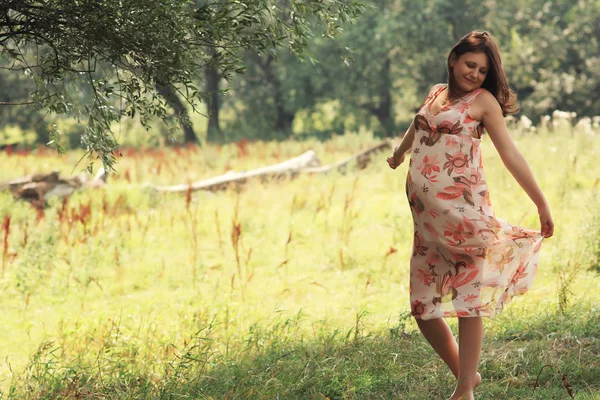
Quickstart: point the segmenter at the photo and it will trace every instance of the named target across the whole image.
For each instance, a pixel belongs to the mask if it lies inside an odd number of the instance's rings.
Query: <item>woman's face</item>
[[[469,92],[478,88],[483,84],[488,73],[489,66],[487,54],[483,53],[474,53],[470,52],[462,55],[457,59],[455,57],[451,57],[450,64],[453,70],[453,75],[456,83],[459,89],[465,92]]]

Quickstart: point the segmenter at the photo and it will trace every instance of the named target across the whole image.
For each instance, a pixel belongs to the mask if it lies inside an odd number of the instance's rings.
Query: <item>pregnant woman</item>
[[[511,138],[503,118],[517,111],[515,95],[509,88],[495,41],[488,32],[473,31],[461,39],[452,49],[448,58],[448,83],[434,85],[401,142],[387,162],[393,170],[404,161],[406,152],[411,151],[406,189],[414,223],[414,240],[410,266],[410,300],[412,313],[422,333],[457,378],[456,388],[450,400],[474,400],[473,390],[482,380],[477,371],[483,338],[483,325],[481,317],[495,317],[514,296],[525,293],[531,285],[536,272],[542,240],[553,235],[554,226],[548,204],[525,159]],[[493,211],[482,162],[481,141],[486,131],[506,167],[537,207],[541,225],[540,231],[515,226],[497,217]],[[446,321],[447,317],[458,317],[459,339],[458,345]]]

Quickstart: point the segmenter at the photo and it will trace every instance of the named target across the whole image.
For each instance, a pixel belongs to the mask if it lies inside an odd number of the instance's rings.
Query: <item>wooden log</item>
[[[286,176],[293,178],[302,173],[314,174],[319,173],[327,173],[334,170],[345,173],[347,168],[353,161],[357,161],[359,169],[364,169],[370,161],[373,154],[383,150],[391,148],[391,142],[387,139],[378,144],[336,163],[325,166],[319,166],[319,162],[314,151],[310,150],[299,156],[275,165],[242,172],[229,172],[223,175],[189,184],[184,184],[168,186],[158,186],[146,185],[158,191],[164,192],[179,193],[191,191],[204,190],[214,191],[224,189],[233,184],[239,185],[246,183],[248,179],[255,178],[265,179]]]
[[[236,172],[229,172],[223,175],[200,181],[189,184],[184,184],[169,186],[149,186],[155,190],[172,193],[202,190],[208,190],[213,191],[223,189],[232,184],[242,184],[253,178],[278,178],[297,174],[301,169],[317,166],[320,164],[315,152],[311,149],[299,156],[271,166],[267,166],[248,171]]]
[[[58,197],[62,198],[71,194],[76,190],[93,187],[100,187],[106,183],[107,175],[102,168],[92,180],[88,179],[88,175],[84,173],[78,175],[67,177],[60,177],[58,171],[53,171],[49,173],[39,173],[32,175],[11,180],[6,182],[0,183],[0,190],[10,190],[14,197],[30,202],[38,206],[45,204],[50,197]]]
[[[356,160],[359,169],[364,169],[370,163],[372,154],[391,148],[392,146],[390,140],[384,140],[378,144],[336,163],[324,166],[304,168],[300,171],[304,173],[314,174],[319,173],[327,173],[336,170],[339,172],[344,174],[351,163]]]
[[[189,184],[184,184],[168,186],[160,186],[146,185],[157,191],[174,193],[201,190],[207,190],[214,191],[226,188],[233,184],[238,185],[246,183],[250,179],[272,179],[287,176],[293,178],[301,173],[315,174],[320,173],[326,173],[336,170],[344,174],[351,162],[356,161],[359,169],[364,169],[370,161],[373,154],[391,147],[391,142],[387,139],[378,144],[336,163],[321,167],[315,152],[311,149],[299,156],[271,166],[267,166],[248,171],[236,172],[230,172],[219,176]],[[93,180],[88,180],[87,174],[81,174],[73,177],[61,178],[57,171],[45,174],[37,174],[0,183],[0,190],[11,190],[14,196],[31,202],[44,203],[52,196],[63,197],[71,194],[76,190],[84,188],[103,186],[106,181],[107,175],[102,168]]]

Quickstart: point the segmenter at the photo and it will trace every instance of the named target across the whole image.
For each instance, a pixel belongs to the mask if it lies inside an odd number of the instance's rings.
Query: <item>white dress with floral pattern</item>
[[[412,315],[423,320],[447,317],[494,316],[503,309],[513,296],[525,293],[530,287],[535,276],[543,236],[538,231],[514,226],[496,217],[493,211],[483,169],[480,142],[484,130],[481,122],[470,117],[469,109],[475,97],[485,89],[480,88],[444,107],[436,115],[430,112],[431,104],[447,85],[440,84],[433,87],[424,104],[415,117],[415,134],[406,185],[406,191],[414,222],[414,242],[410,265],[410,298]]]

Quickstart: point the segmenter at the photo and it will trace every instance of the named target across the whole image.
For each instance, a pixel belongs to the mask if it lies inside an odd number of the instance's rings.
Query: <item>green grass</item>
[[[313,148],[324,164],[334,162],[377,142],[365,134],[336,137],[326,142],[284,142],[139,152],[126,152],[106,189],[75,194],[64,206],[56,201],[40,216],[27,204],[14,201],[9,194],[0,193],[0,219],[11,215],[9,250],[0,284],[1,300],[0,385],[6,398],[100,398],[329,399],[446,399],[454,388],[452,376],[420,335],[408,312],[408,265],[413,225],[403,189],[407,164],[392,172],[381,153],[364,171],[249,184],[240,190],[194,193],[189,205],[184,195],[158,195],[138,185],[148,181],[157,184],[181,183],[279,162]],[[556,226],[555,237],[544,242],[535,284],[525,296],[517,298],[494,320],[485,320],[486,332],[481,363],[483,382],[477,392],[480,399],[568,399],[563,374],[577,399],[600,399],[600,293],[600,278],[590,270],[589,242],[600,235],[588,222],[600,213],[598,198],[600,136],[542,132],[537,135],[514,135],[551,205]],[[503,166],[489,139],[483,145],[485,167],[496,214],[512,223],[538,228],[536,209]],[[80,154],[65,155],[35,154],[0,156],[0,180],[54,168],[70,174]],[[456,320],[449,321],[456,333]]]

